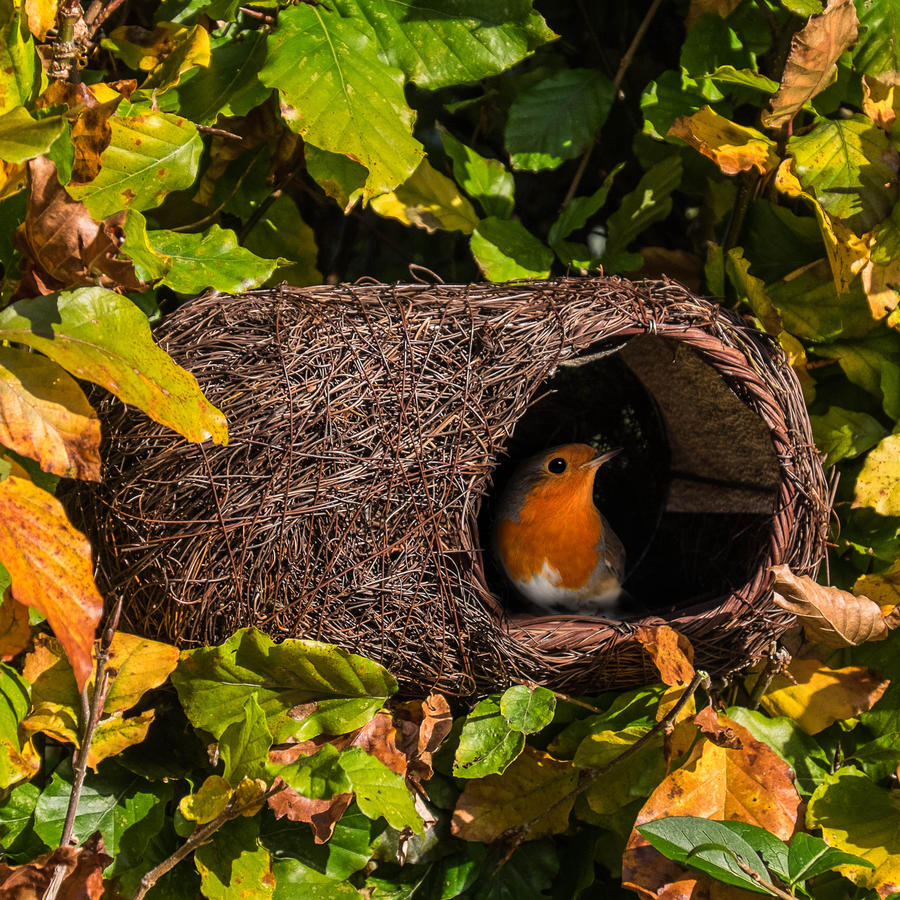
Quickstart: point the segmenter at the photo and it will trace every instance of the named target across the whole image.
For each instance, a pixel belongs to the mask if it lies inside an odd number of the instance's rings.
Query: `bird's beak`
[[[581,469],[595,470],[619,454],[623,448],[616,448],[616,449],[603,453],[580,465]]]

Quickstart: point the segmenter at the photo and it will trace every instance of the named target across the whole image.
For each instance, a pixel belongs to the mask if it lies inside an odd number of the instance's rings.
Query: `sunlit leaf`
[[[63,119],[58,116],[52,116],[41,119],[34,119],[24,107],[16,107],[0,115],[0,158],[9,163],[22,163],[47,152],[63,131]]]
[[[693,658],[694,654],[693,647],[686,636],[667,625],[638,625],[635,638],[651,658],[660,674],[660,678],[664,684],[670,685],[679,684],[687,684],[694,676]]]
[[[525,734],[531,734],[540,731],[552,721],[556,707],[556,698],[552,691],[543,687],[528,687],[524,685],[515,685],[504,692],[500,699],[500,711],[510,727]]]
[[[111,391],[124,402],[137,406],[151,417],[193,441],[213,440],[218,443],[227,443],[227,427],[222,413],[205,399],[193,375],[178,366],[153,342],[146,316],[129,300],[111,291],[100,288],[84,288],[77,290],[20,301],[0,312],[0,338],[25,344],[44,353],[77,377],[97,383]]]
[[[424,158],[413,174],[392,192],[372,198],[371,208],[380,215],[398,220],[406,225],[415,225],[431,233],[436,230],[459,231],[469,235],[478,223],[479,219],[471,203],[462,195],[454,182],[434,169]]]
[[[579,774],[571,763],[555,759],[547,753],[529,747],[503,773],[468,782],[456,805],[451,825],[452,833],[467,841],[493,842],[510,829],[531,825],[525,837],[530,840],[559,833],[567,829]]]
[[[890,133],[894,128],[900,103],[900,74],[893,72],[886,72],[879,75],[864,75],[862,79],[863,97],[863,111],[879,128]]]
[[[37,460],[44,471],[62,476],[100,480],[100,422],[78,384],[57,364],[43,356],[10,347],[0,349],[0,443],[21,454]]]
[[[746,69],[738,69],[731,65],[721,65],[707,76],[716,83],[733,84],[759,91],[767,94],[771,94],[778,90],[779,83],[757,72]]]
[[[822,415],[811,415],[810,418],[817,447],[825,456],[825,466],[830,466],[843,459],[856,457],[875,446],[888,433],[883,425],[869,414],[832,406]]]
[[[511,215],[514,205],[514,177],[499,160],[484,157],[459,141],[446,129],[438,128],[444,149],[451,161],[455,179],[468,195],[479,203],[487,216],[495,216],[499,218],[507,218]]]
[[[594,69],[568,69],[546,78],[519,94],[510,107],[504,137],[505,145],[515,169],[534,171],[556,168],[566,160],[579,156],[593,139],[596,132],[605,122],[613,101],[613,84]]]
[[[879,605],[883,613],[888,614],[900,603],[900,561],[898,561],[880,573],[864,574],[857,579],[853,587],[854,593],[862,594],[868,597]]]
[[[854,495],[854,505],[870,507],[883,516],[900,516],[900,434],[886,436],[867,456],[856,481]]]
[[[8,587],[0,591],[0,660],[6,662],[12,659],[28,647],[31,639],[28,608],[16,601]]]
[[[272,860],[267,850],[259,844],[259,819],[241,817],[225,823],[215,836],[215,840],[199,846],[194,854],[195,863],[201,876],[203,896],[211,900],[236,900],[240,897],[250,896],[256,900],[267,900],[272,897],[275,889],[275,878],[272,871]]]
[[[366,753],[361,748],[355,747],[341,753],[340,766],[348,777],[358,805],[361,811],[370,818],[384,817],[392,827],[398,829],[408,828],[420,835],[423,830],[422,821],[414,806],[412,797],[403,777],[394,773],[378,759]]]
[[[404,100],[402,72],[380,60],[377,47],[355,20],[343,18],[325,5],[311,6],[303,4],[280,12],[277,29],[268,37],[267,61],[258,74],[263,84],[278,88],[282,99],[282,113],[288,125],[313,146],[352,158],[369,169],[365,192],[369,196],[391,191],[415,171],[424,154],[420,144],[411,135],[415,116]]]
[[[900,3],[896,0],[874,0],[859,5],[860,40],[854,51],[854,67],[857,71],[875,75],[885,72],[900,71],[900,43],[897,39],[897,24],[900,19]]]
[[[407,6],[388,0],[336,0],[335,6],[342,16],[349,17],[377,43],[381,57],[390,65],[402,70],[410,81],[432,90],[462,83],[475,82],[507,69],[555,36],[529,2],[493,6],[477,0],[458,0],[449,5],[420,6],[412,14]]]
[[[5,114],[16,108],[30,104],[38,93],[42,75],[41,65],[21,7],[14,2],[4,2],[0,8],[0,114]]]
[[[110,119],[111,141],[100,157],[100,172],[88,183],[67,185],[67,190],[74,199],[82,201],[97,220],[127,208],[142,210],[158,206],[170,191],[189,187],[195,180],[203,144],[195,126],[183,118],[163,112],[148,112],[141,115],[126,117],[115,116]]]
[[[489,697],[478,703],[465,719],[453,765],[454,776],[466,778],[478,778],[494,774],[502,774],[519,755],[525,746],[525,738],[522,732],[511,728],[501,711],[498,699]]]
[[[244,777],[252,778],[261,777],[266,765],[268,752],[272,742],[272,737],[267,726],[265,714],[254,696],[251,696],[245,705],[245,716],[241,721],[233,723],[226,728],[219,740],[219,753],[224,765],[224,776],[233,786],[237,786]]]
[[[90,547],[85,537],[70,524],[59,501],[27,480],[11,476],[0,482],[0,561],[10,574],[13,594],[20,603],[37,608],[47,619],[65,648],[80,687],[85,684],[92,670],[93,639],[103,611],[103,601],[94,583]]]
[[[553,262],[553,252],[517,221],[489,217],[478,223],[471,236],[470,246],[476,261],[488,280],[499,282],[527,278],[544,278],[548,276]]]
[[[345,213],[352,209],[364,194],[368,174],[366,168],[347,156],[326,151],[307,143],[303,147],[308,172],[328,196],[336,200]]]
[[[847,341],[816,347],[816,355],[837,360],[846,377],[852,382],[878,398],[888,416],[894,420],[900,418],[900,345],[894,335],[878,334],[863,341]]]
[[[830,0],[823,13],[810,19],[804,27],[793,36],[789,55],[785,65],[780,88],[769,104],[771,111],[763,114],[763,124],[773,129],[793,119],[802,107],[831,83],[836,72],[836,63],[841,54],[856,41],[858,21],[853,0]]]
[[[0,789],[5,791],[17,783],[29,780],[35,776],[40,769],[41,761],[28,736],[21,733],[20,725],[28,709],[28,685],[18,673],[8,666],[0,666]]]
[[[218,775],[209,775],[196,791],[186,795],[180,800],[178,808],[184,818],[199,825],[208,823],[223,813],[233,793],[231,786],[226,779]]]

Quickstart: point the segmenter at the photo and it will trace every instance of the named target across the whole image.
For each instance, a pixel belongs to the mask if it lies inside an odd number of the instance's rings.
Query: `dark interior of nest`
[[[494,496],[499,496],[517,462],[554,445],[576,442],[590,444],[600,451],[621,448],[621,452],[598,470],[593,499],[624,544],[627,553],[625,590],[615,617],[623,619],[665,614],[715,603],[751,580],[767,547],[778,489],[779,467],[767,426],[727,386],[720,375],[683,342],[644,334],[625,342],[599,344],[563,365],[543,387],[540,396],[517,424],[507,447],[508,454],[495,472],[493,496],[486,498],[479,522],[482,547],[490,548]],[[512,613],[541,614],[513,591],[490,552],[485,554],[488,585]]]

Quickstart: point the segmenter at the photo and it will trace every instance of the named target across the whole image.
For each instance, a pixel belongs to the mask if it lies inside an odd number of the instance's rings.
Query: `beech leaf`
[[[57,475],[100,481],[100,422],[78,384],[57,364],[41,355],[10,347],[0,347],[0,443],[20,454],[37,460],[43,470]]]
[[[14,598],[7,587],[2,593],[2,602],[0,602],[0,660],[5,662],[11,660],[29,646],[31,635],[28,608]]]
[[[883,516],[900,516],[900,434],[893,434],[884,438],[867,456],[856,481],[853,506],[858,507],[870,507]]]
[[[686,636],[667,625],[658,626],[637,626],[635,637],[653,661],[659,671],[661,679],[665,685],[686,684],[690,682],[694,675],[693,659],[694,653],[692,645]]]
[[[26,479],[10,476],[0,483],[0,561],[10,574],[13,594],[20,603],[38,609],[47,619],[66,651],[80,690],[86,684],[93,667],[93,641],[103,610],[103,600],[94,584],[90,545],[85,537],[70,524],[58,500]]]
[[[763,113],[763,124],[774,129],[791,120],[803,106],[831,83],[835,74],[837,61],[846,49],[856,42],[859,24],[853,0],[830,0],[822,14],[811,18],[805,27],[795,34],[791,42],[791,50],[785,65],[779,90],[770,102],[771,112]]]
[[[152,418],[193,441],[200,442],[210,438],[217,443],[227,443],[227,425],[221,412],[205,399],[193,375],[175,364],[153,341],[146,315],[129,300],[104,288],[84,288],[17,302],[0,312],[0,338],[25,344],[44,353],[77,377],[94,382],[110,390],[124,402],[138,407]]]
[[[798,576],[791,572],[788,566],[774,566],[772,570],[775,577],[774,588],[774,602],[782,608],[796,615],[802,624],[808,641],[830,647],[854,646],[870,640],[884,639],[887,631],[880,607],[866,596],[857,596],[837,588],[820,585],[808,576]]]

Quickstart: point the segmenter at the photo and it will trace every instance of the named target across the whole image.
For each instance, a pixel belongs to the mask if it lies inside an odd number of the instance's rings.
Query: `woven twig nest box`
[[[229,417],[229,446],[191,445],[115,400],[104,404],[105,468],[103,485],[70,495],[70,510],[95,541],[99,581],[109,596],[123,595],[126,628],[189,646],[220,641],[239,627],[253,624],[275,637],[304,637],[328,641],[379,660],[397,674],[407,691],[434,687],[459,696],[525,680],[580,694],[656,679],[631,630],[586,617],[540,616],[516,604],[489,555],[490,504],[510,458],[576,439],[625,446],[599,488],[603,508],[628,547],[638,622],[668,622],[687,634],[695,647],[698,665],[721,674],[754,660],[793,620],[772,603],[770,566],[787,563],[796,573],[814,573],[823,554],[829,497],[797,380],[774,342],[732,314],[673,283],[597,278],[505,285],[360,285],[276,290],[198,299],[169,316],[156,336],[177,362],[194,372],[204,391]]]

